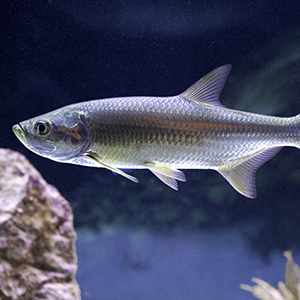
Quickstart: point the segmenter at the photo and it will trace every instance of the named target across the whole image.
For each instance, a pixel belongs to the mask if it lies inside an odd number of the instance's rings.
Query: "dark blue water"
[[[241,224],[256,223],[255,229],[244,234],[245,246],[241,251],[250,253],[265,263],[271,262],[274,255],[291,248],[297,254],[300,246],[299,232],[300,154],[297,149],[285,149],[258,171],[257,178],[258,197],[251,201],[235,192],[221,176],[212,171],[186,171],[187,182],[179,184],[179,192],[172,191],[146,170],[133,172],[141,183],[135,184],[108,171],[61,164],[39,157],[23,147],[10,130],[12,125],[21,121],[65,105],[85,100],[120,96],[143,95],[163,96],[179,94],[201,77],[216,67],[230,62],[233,68],[220,100],[230,108],[281,116],[291,116],[300,112],[300,30],[299,5],[297,1],[254,1],[95,1],[0,1],[0,67],[1,147],[14,149],[26,155],[47,181],[56,186],[72,205],[75,217],[76,228],[97,231],[101,240],[103,228],[127,228],[167,235],[178,229],[201,234],[210,230],[228,230]],[[215,254],[220,260],[227,252],[220,246]],[[146,276],[143,284],[147,290],[155,289],[155,285],[148,283]],[[174,299],[173,293],[166,290],[164,299]],[[109,295],[109,290],[105,299],[116,299],[118,293]],[[224,276],[237,276],[231,273],[226,269]],[[140,299],[157,299],[153,291],[153,297],[148,296]],[[86,294],[86,299],[97,299],[92,295]],[[195,299],[194,292],[187,299]],[[200,267],[197,272],[204,278]],[[205,299],[217,299],[208,295]],[[165,266],[171,266],[175,259]],[[242,258],[247,261],[246,254]],[[183,267],[183,277],[186,271]]]

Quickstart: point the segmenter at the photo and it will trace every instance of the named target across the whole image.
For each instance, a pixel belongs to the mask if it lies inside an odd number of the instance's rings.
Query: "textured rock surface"
[[[80,292],[79,287],[74,277],[77,269],[77,260],[75,244],[76,236],[73,226],[72,210],[68,203],[53,186],[47,184],[38,172],[22,154],[6,149],[0,149],[0,299],[32,299],[71,300],[80,299]]]

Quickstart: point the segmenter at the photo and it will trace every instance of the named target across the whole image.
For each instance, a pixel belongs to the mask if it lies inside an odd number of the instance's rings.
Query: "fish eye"
[[[40,121],[36,122],[36,123],[34,127],[36,133],[40,135],[48,135],[46,134],[50,133],[51,127],[49,122],[45,121]]]

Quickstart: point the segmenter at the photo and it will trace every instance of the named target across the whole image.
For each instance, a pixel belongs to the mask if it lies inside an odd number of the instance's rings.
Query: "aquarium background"
[[[24,154],[50,183],[56,186],[72,205],[78,238],[79,269],[77,275],[84,299],[152,299],[252,299],[252,295],[239,289],[239,283],[250,283],[251,276],[259,277],[273,284],[283,279],[285,261],[281,254],[285,250],[293,250],[297,262],[300,244],[299,232],[300,224],[300,153],[298,149],[285,148],[257,172],[257,198],[252,200],[239,195],[217,172],[206,170],[186,171],[187,183],[179,183],[179,192],[172,191],[148,171],[139,170],[132,173],[140,180],[138,185],[106,170],[87,168],[57,163],[31,153],[16,138],[10,128],[16,123],[66,105],[84,100],[137,95],[165,96],[179,94],[212,69],[223,64],[231,63],[233,68],[221,96],[222,103],[231,108],[281,116],[292,116],[300,112],[300,6],[297,1],[240,1],[113,1],[53,1],[3,1],[0,5],[0,67],[1,147],[14,149]]]

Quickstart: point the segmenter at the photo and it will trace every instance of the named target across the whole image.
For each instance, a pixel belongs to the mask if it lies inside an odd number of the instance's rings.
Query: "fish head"
[[[56,161],[65,162],[73,158],[81,155],[87,148],[89,144],[89,132],[85,124],[82,115],[78,106],[69,106],[22,122],[13,126],[13,130],[18,139],[30,150],[39,155]]]

